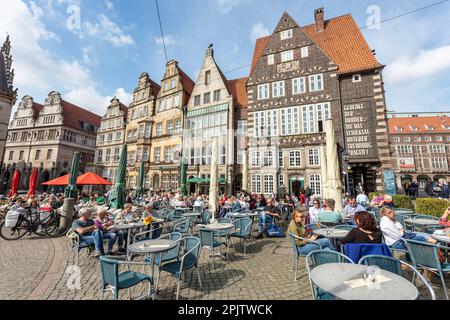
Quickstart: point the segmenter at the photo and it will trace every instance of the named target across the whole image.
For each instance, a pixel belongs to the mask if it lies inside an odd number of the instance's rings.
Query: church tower
[[[4,159],[4,151],[6,140],[8,127],[10,119],[12,108],[16,101],[17,95],[17,89],[14,89],[13,83],[14,77],[14,70],[11,69],[12,63],[12,55],[10,54],[11,46],[10,40],[8,35],[0,50],[0,159]]]

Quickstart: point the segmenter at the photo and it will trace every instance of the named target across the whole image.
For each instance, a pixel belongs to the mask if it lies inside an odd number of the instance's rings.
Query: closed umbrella
[[[19,170],[16,170],[13,175],[11,183],[11,190],[8,196],[11,197],[15,194],[19,193],[18,192],[20,181],[21,174]]]
[[[327,179],[328,191],[328,197],[336,201],[335,210],[339,212],[343,211],[342,197],[343,193],[343,187],[341,182],[339,164],[334,128],[332,119],[328,119],[326,122],[326,133],[327,155],[327,169],[328,175]]]
[[[321,146],[320,149],[320,163],[321,167],[322,185],[323,190],[322,195],[323,199],[327,199],[329,194],[328,189],[328,183],[327,178],[328,174],[327,169],[327,163],[326,150],[325,146]]]
[[[179,174],[180,176],[180,191],[183,196],[187,196],[188,195],[187,188],[187,169],[188,167],[185,161],[183,156],[181,159]]]
[[[141,161],[141,162],[138,179],[138,183],[136,192],[136,196],[140,197],[143,193],[144,185],[145,168],[144,161]]]
[[[74,155],[72,162],[71,169],[69,176],[69,179],[67,187],[65,188],[65,192],[64,197],[67,199],[75,199],[77,196],[77,180],[79,173],[80,152],[75,152]]]
[[[112,208],[119,209],[123,209],[125,204],[126,198],[125,181],[126,177],[127,159],[127,147],[128,146],[124,145],[120,158],[119,165],[117,172],[116,182],[112,193],[111,198],[110,204]]]
[[[210,188],[209,197],[209,208],[212,215],[212,223],[215,219],[215,214],[218,208],[219,185],[218,174],[218,139],[214,137],[212,149],[211,172]]]
[[[249,191],[248,184],[248,178],[249,174],[248,169],[248,153],[246,150],[243,155],[243,173],[242,186],[242,190],[247,192]]]
[[[31,174],[30,179],[29,186],[29,190],[27,194],[27,198],[28,197],[32,195],[35,196],[38,183],[38,180],[39,172],[37,168],[34,168]]]

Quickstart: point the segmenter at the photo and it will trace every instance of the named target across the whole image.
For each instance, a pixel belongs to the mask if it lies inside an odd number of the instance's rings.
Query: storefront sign
[[[415,163],[413,158],[400,158],[399,161],[399,168],[402,169],[415,169]]]
[[[361,158],[365,159],[372,158],[377,158],[376,141],[376,136],[375,131],[371,123],[375,120],[370,118],[370,112],[369,103],[360,103],[358,104],[344,105],[344,121],[347,146],[347,150],[351,158]]]

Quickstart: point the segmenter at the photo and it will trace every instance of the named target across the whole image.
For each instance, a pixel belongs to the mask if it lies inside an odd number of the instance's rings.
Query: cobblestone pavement
[[[200,300],[204,299],[223,300],[311,300],[310,288],[304,265],[304,259],[300,259],[298,281],[294,282],[294,275],[292,269],[292,252],[288,238],[282,239],[263,239],[247,247],[247,256],[243,255],[242,249],[238,244],[230,252],[229,261],[224,261],[219,258],[215,259],[214,269],[205,249],[201,256],[199,269],[204,289],[200,288],[195,271],[189,271],[181,284],[180,299]],[[98,260],[90,256],[86,257],[83,252],[80,256],[80,265],[81,273],[79,289],[70,290],[68,284],[74,276],[65,272],[64,265],[68,240],[64,238],[54,239],[33,239],[10,242],[0,241],[0,299],[40,299],[63,300],[96,300],[100,298],[100,289],[101,278],[99,270]],[[176,298],[176,280],[167,273],[161,273],[161,277],[157,299],[168,300]],[[132,289],[132,297],[139,297],[147,292],[148,284],[141,284]],[[433,283],[439,299],[443,299],[443,292],[439,288],[439,278],[433,277]],[[124,289],[120,299],[128,299],[128,292]],[[105,294],[105,299],[112,299],[112,294]],[[132,268],[137,271],[142,271],[141,267]],[[448,276],[446,285],[450,284]]]

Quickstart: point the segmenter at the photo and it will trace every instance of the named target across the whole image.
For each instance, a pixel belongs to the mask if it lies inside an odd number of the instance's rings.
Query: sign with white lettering
[[[370,119],[370,103],[360,103],[358,104],[344,105],[344,129],[346,137],[347,149],[351,159],[359,158],[362,159],[377,158],[376,139],[375,131],[373,127],[370,123],[376,121],[375,119]]]

